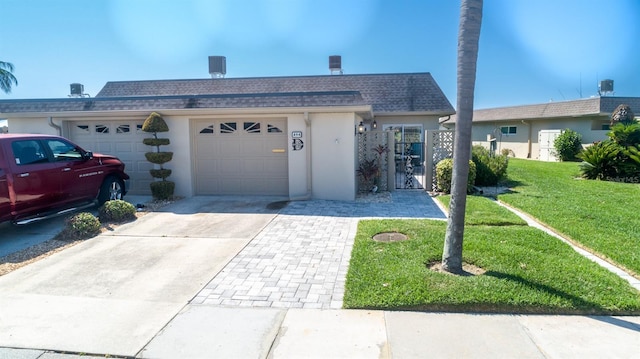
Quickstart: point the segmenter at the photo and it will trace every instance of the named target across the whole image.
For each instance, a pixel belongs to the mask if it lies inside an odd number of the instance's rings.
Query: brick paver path
[[[404,190],[387,194],[380,203],[363,200],[351,202],[316,200],[292,202],[285,208],[192,300],[192,304],[211,304],[224,306],[337,309],[342,307],[345,280],[358,221],[365,218],[425,218],[444,219],[445,216],[428,194],[419,190]]]

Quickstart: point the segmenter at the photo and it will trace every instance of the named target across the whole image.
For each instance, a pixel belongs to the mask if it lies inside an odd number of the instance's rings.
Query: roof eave
[[[192,108],[170,109],[160,109],[156,111],[166,116],[188,116],[211,115],[250,114],[254,115],[261,114],[288,114],[308,112],[335,113],[353,112],[358,114],[363,117],[369,116],[372,117],[373,113],[370,105],[359,105],[357,106],[322,106],[300,107],[259,107],[249,108],[245,107],[235,108]],[[93,111],[67,111],[55,112],[56,111],[35,112],[0,113],[0,118],[26,118],[41,117],[70,118],[85,117],[117,117],[125,115],[128,116],[146,116],[154,110],[150,109],[138,110],[115,110]]]

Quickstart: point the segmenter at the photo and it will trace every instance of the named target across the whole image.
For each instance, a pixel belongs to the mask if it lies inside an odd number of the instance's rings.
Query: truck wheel
[[[113,176],[108,176],[104,181],[101,186],[100,192],[98,198],[98,204],[101,205],[110,200],[119,200],[123,198],[124,185],[121,179],[117,177]]]

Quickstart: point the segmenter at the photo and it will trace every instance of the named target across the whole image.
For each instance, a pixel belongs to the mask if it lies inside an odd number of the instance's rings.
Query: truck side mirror
[[[93,158],[93,152],[91,151],[87,151],[83,152],[83,159],[85,160],[89,160]]]

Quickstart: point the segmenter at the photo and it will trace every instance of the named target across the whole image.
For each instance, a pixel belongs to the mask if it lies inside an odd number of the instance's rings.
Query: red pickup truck
[[[124,172],[125,165],[116,157],[98,154],[87,151],[63,137],[47,135],[9,134],[1,134],[0,139],[0,222],[11,221],[16,224],[24,224],[98,204],[103,204],[106,200],[121,199],[126,193],[129,176]]]

